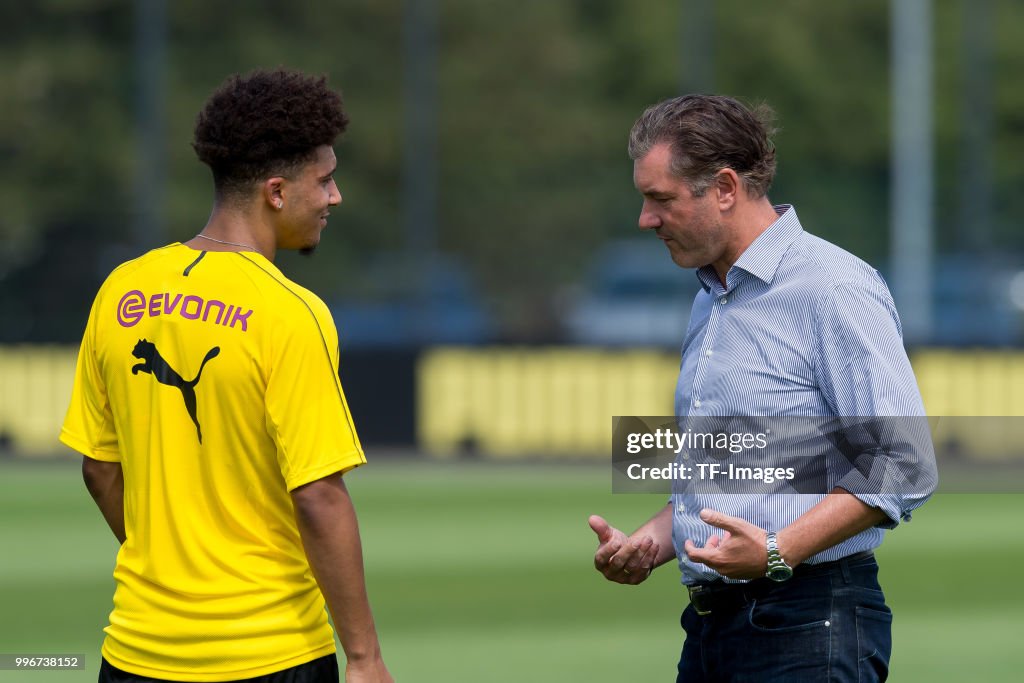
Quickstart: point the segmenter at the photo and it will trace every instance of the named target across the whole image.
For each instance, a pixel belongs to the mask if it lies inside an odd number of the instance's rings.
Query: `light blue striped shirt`
[[[923,403],[902,342],[901,326],[887,285],[873,268],[843,249],[803,231],[792,206],[775,206],[778,217],[743,253],[727,274],[728,289],[723,287],[711,265],[697,270],[703,288],[696,296],[682,349],[682,359],[675,397],[675,412],[680,418],[703,416],[924,416]],[[684,584],[721,578],[716,571],[688,559],[682,545],[687,538],[702,546],[710,536],[722,532],[698,519],[704,506],[745,519],[769,531],[779,531],[824,498],[825,494],[773,493],[720,494],[678,490],[672,495],[673,539]],[[863,501],[884,511],[890,518],[888,529],[909,518],[911,511],[925,502],[938,482],[931,450],[916,463],[922,469],[914,486],[901,487],[891,481],[877,492],[854,493]],[[809,558],[810,564],[833,560],[880,545],[884,529],[876,526]]]

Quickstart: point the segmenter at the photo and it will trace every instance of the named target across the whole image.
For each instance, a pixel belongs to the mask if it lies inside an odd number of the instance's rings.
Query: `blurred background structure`
[[[804,227],[874,264],[891,285],[927,407],[932,415],[1024,415],[1024,191],[1024,4],[1011,0],[868,0],[857,2],[702,0],[586,0],[505,2],[469,0],[353,0],[341,3],[219,3],[194,0],[43,0],[0,5],[0,333],[0,461],[0,478],[19,491],[27,467],[54,468],[75,459],[55,441],[68,399],[77,345],[97,287],[116,264],[169,242],[187,240],[204,226],[212,198],[210,178],[189,147],[195,116],[206,97],[228,74],[281,65],[324,74],[344,93],[352,124],[337,146],[342,207],[334,213],[315,258],[279,254],[280,269],[328,302],[340,331],[342,380],[371,461],[392,452],[441,467],[458,457],[474,483],[473,468],[522,459],[606,463],[612,416],[670,414],[681,342],[697,282],[692,272],[674,268],[658,242],[635,227],[640,206],[626,149],[627,131],[646,106],[685,91],[718,92],[772,105],[778,115],[778,174],[769,197],[796,206]],[[37,573],[35,566],[0,563],[0,589],[19,592],[12,578]],[[933,673],[919,679],[906,669],[898,680],[938,680],[944,669],[923,655],[916,662]],[[993,446],[987,454],[994,461],[1020,460],[1019,454]],[[541,497],[552,488],[535,480],[522,495]],[[999,629],[1002,611],[979,629]],[[11,520],[1,531],[21,539]]]
[[[95,290],[114,265],[156,246],[192,237],[205,222],[211,199],[210,180],[189,146],[194,117],[208,93],[230,73],[281,65],[322,73],[344,91],[353,125],[338,147],[343,201],[314,259],[280,254],[281,269],[319,294],[332,307],[341,337],[343,378],[368,445],[421,446],[436,430],[426,409],[452,415],[458,385],[439,392],[432,355],[438,346],[475,347],[486,359],[512,345],[518,353],[584,347],[617,355],[637,348],[664,352],[666,375],[661,385],[650,385],[668,413],[672,368],[697,284],[693,274],[673,267],[654,239],[635,229],[639,205],[624,144],[632,122],[647,105],[683,91],[716,91],[771,104],[778,114],[779,172],[770,197],[796,205],[805,227],[875,264],[891,284],[913,355],[935,347],[960,350],[969,365],[976,349],[1012,350],[1024,343],[1024,195],[1024,91],[1013,85],[1024,62],[1024,7],[1009,0],[900,0],[826,4],[795,0],[754,7],[736,0],[525,2],[516,6],[455,0],[297,4],[282,14],[264,0],[238,5],[167,0],[49,0],[0,10],[6,32],[0,55],[4,106],[0,110],[0,358],[0,442],[20,452],[52,452],[49,438],[63,408],[68,369]],[[498,411],[502,397],[475,395],[477,409]],[[472,448],[481,435],[467,432],[457,442]]]

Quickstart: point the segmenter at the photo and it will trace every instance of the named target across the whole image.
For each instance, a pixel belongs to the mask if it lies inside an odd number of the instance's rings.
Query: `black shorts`
[[[300,665],[266,675],[230,682],[231,683],[339,683],[338,661],[334,653]],[[98,683],[174,683],[168,679],[158,679],[129,673],[119,669],[103,659],[99,674]]]

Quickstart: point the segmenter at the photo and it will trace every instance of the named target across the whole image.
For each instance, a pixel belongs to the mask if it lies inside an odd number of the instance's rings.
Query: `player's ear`
[[[267,204],[274,209],[281,210],[284,205],[284,186],[286,182],[285,178],[281,176],[274,176],[265,180],[262,185],[262,195]]]

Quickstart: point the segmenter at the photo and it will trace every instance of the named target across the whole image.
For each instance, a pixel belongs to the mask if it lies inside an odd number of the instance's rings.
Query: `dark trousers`
[[[339,683],[339,669],[336,654],[330,654],[307,663],[269,674],[237,681],[230,683]],[[115,667],[103,658],[97,683],[167,683],[168,679],[157,679],[126,672]]]
[[[720,592],[722,609],[715,609],[713,599],[709,615],[699,616],[692,603],[684,611],[680,620],[686,635],[678,668],[677,683],[782,683],[842,682],[859,683],[886,681],[890,654],[892,615],[877,580],[878,566],[873,555],[863,555],[823,564],[798,567],[794,577],[778,584],[762,578],[741,586],[725,588],[720,584],[710,586],[713,593]]]

